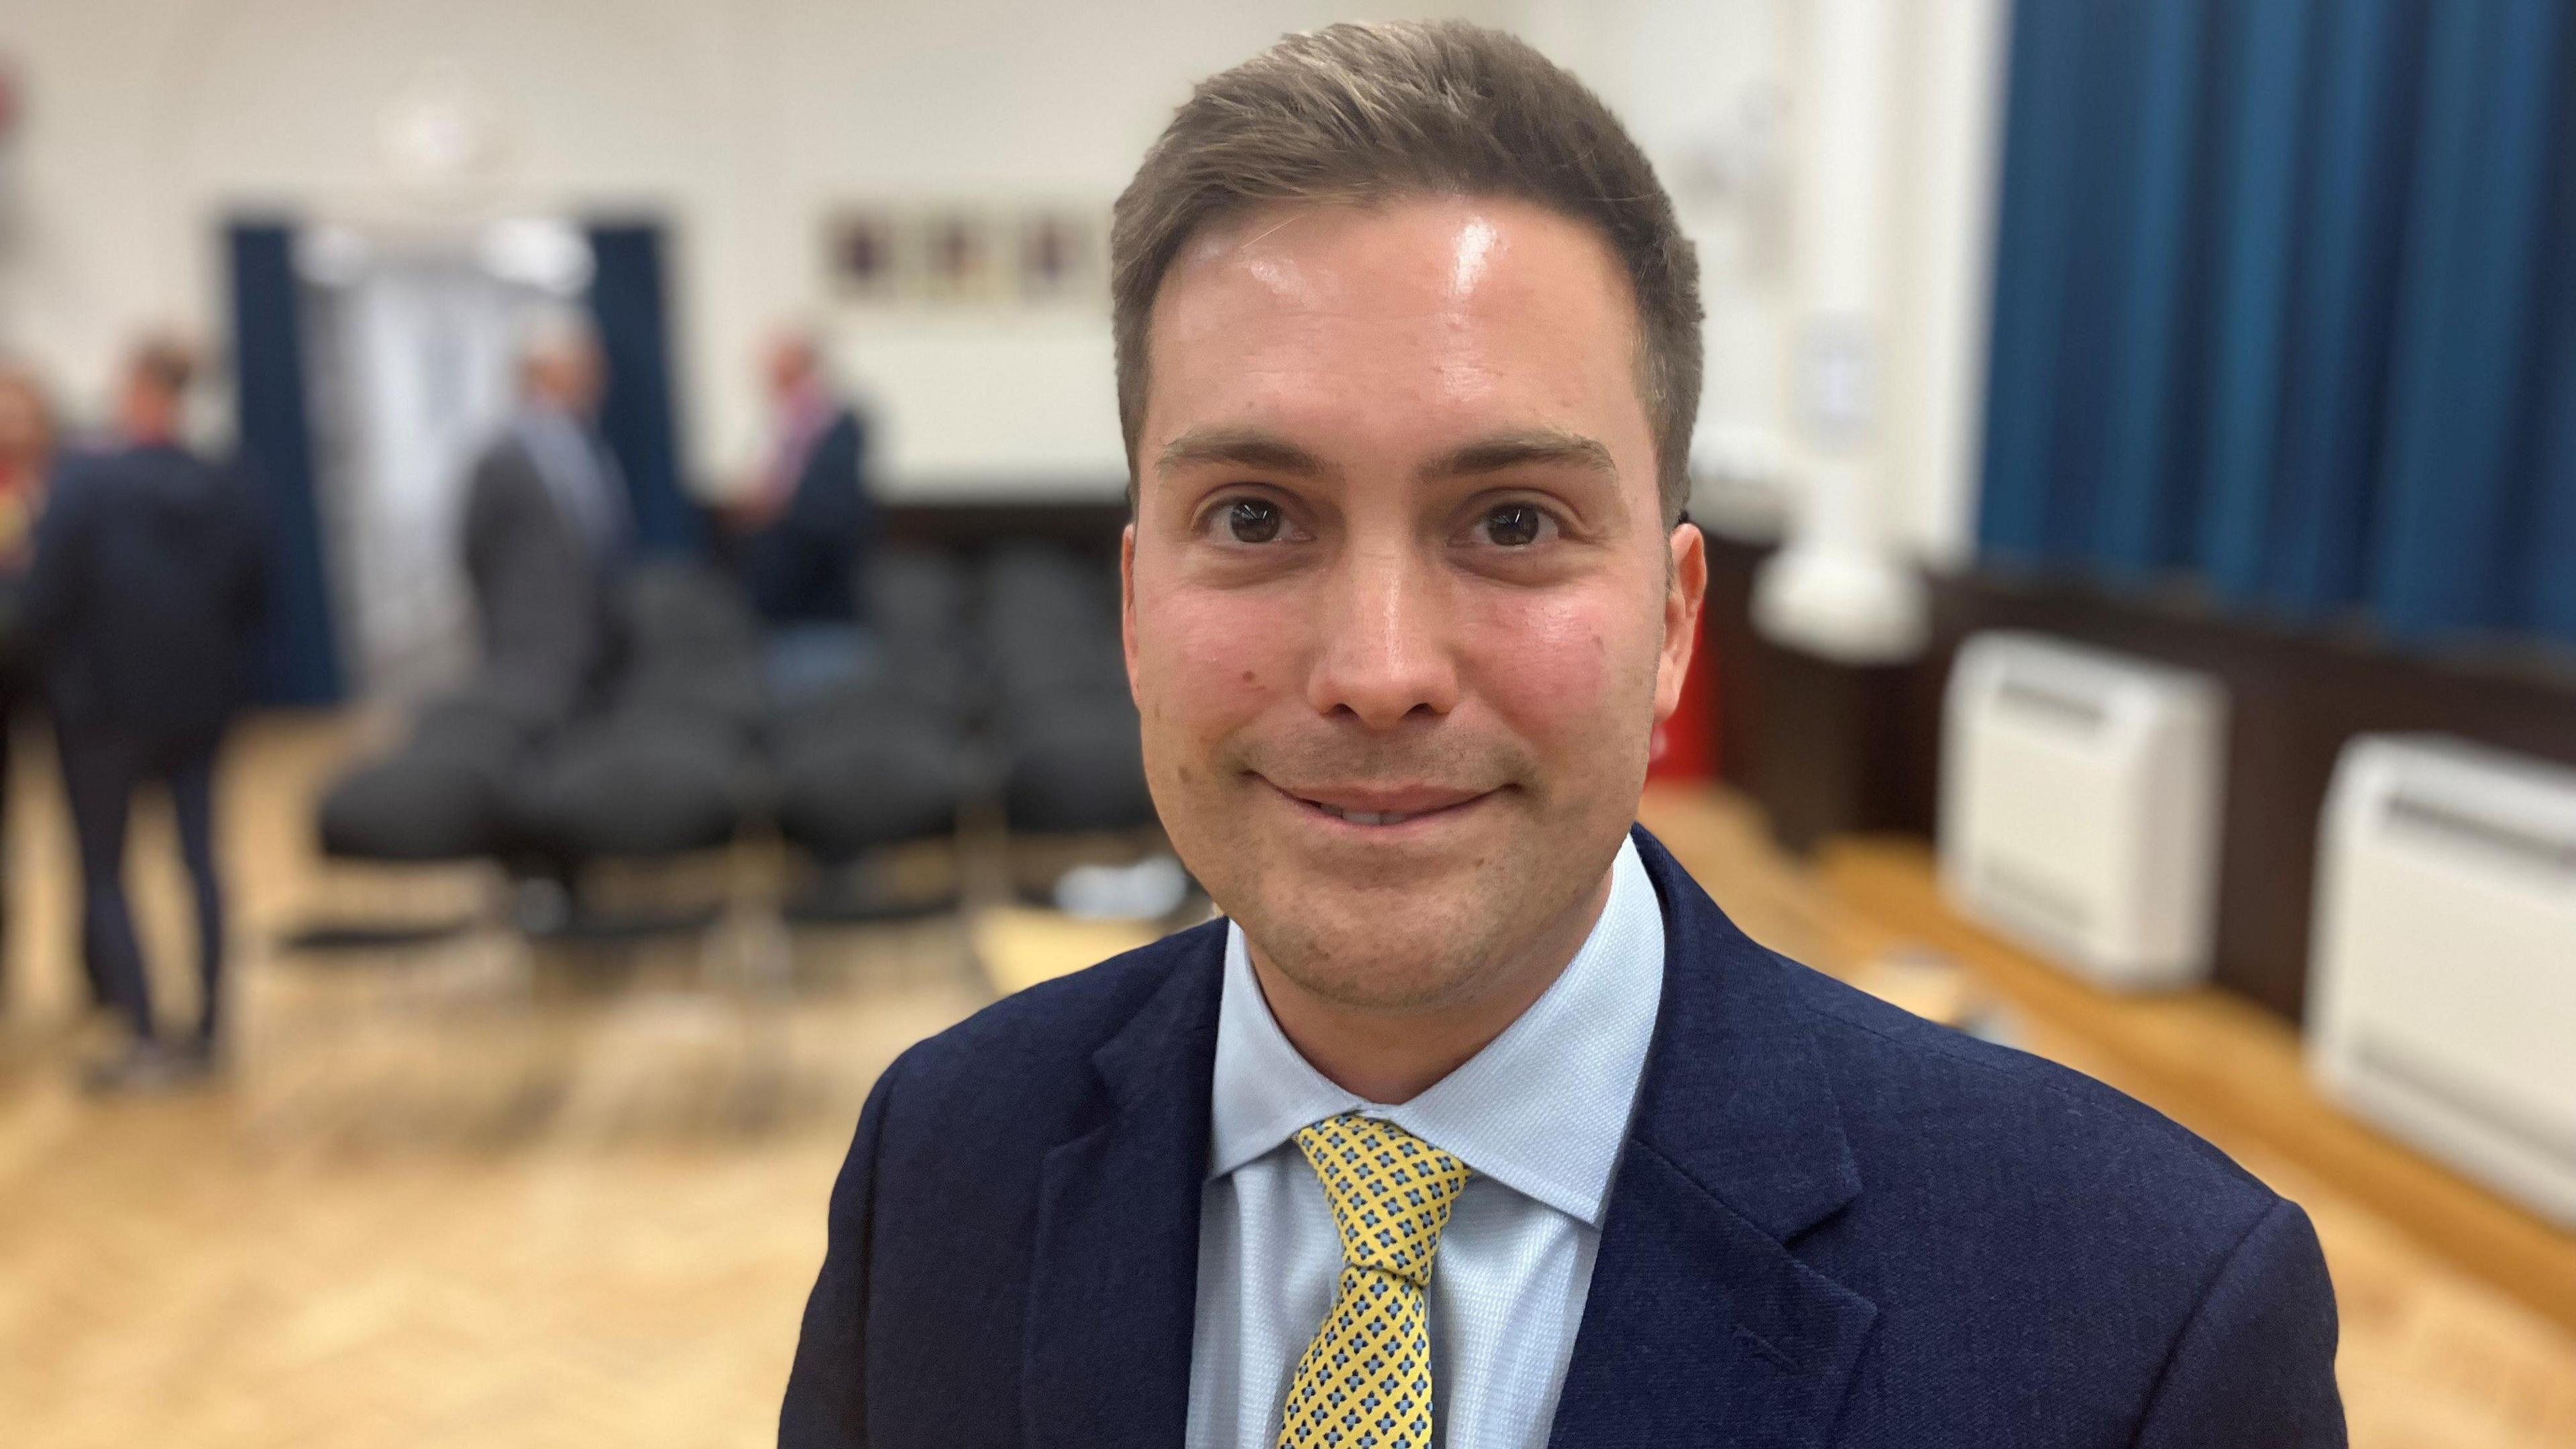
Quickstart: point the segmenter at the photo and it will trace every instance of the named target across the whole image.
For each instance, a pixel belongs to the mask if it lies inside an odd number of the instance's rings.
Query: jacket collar
[[[1664,914],[1667,947],[1664,1001],[1641,1089],[1633,1138],[1664,1156],[1705,1191],[1775,1240],[1787,1241],[1848,1203],[1862,1187],[1832,1089],[1815,1051],[1805,1010],[1793,999],[1794,974],[1805,969],[1783,961],[1747,938],[1659,843],[1640,827],[1634,833]]]
[[[1196,1292],[1198,1229],[1207,1152],[1224,926],[1213,922],[1162,943],[1176,961],[1143,1006],[1091,1059],[1101,1091],[1099,1121],[1049,1152],[1042,1167],[1030,1291],[1023,1328],[1023,1424],[1031,1448],[1180,1442],[1185,1433]]]
[[[1595,1446],[1723,1442],[1735,1447],[1810,1445],[1825,1442],[1876,1312],[1873,1304],[1800,1260],[1789,1246],[1848,1205],[1862,1188],[1835,1097],[1793,989],[1797,970],[1746,939],[1659,844],[1641,829],[1635,835],[1664,912],[1667,946],[1663,1006],[1553,1429],[1553,1444]]]

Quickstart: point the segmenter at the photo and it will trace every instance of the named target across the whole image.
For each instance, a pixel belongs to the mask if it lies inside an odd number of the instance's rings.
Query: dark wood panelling
[[[1757,636],[1750,619],[1751,582],[1769,546],[1712,537],[1711,639],[1720,676],[1724,776],[1762,804],[1782,842],[1804,849],[1823,835],[1892,828],[1929,836],[1935,827],[1943,691],[1959,643],[1980,629],[2029,629],[2209,673],[2228,687],[2230,704],[2214,971],[2219,983],[2295,1020],[2304,1006],[2320,810],[2342,747],[2358,733],[2437,732],[2576,766],[2576,667],[2564,658],[2502,651],[2440,655],[2406,651],[2360,631],[2280,627],[2222,613],[2187,595],[2118,594],[2067,582],[1970,575],[1932,579],[1933,640],[1923,659],[1899,672],[1857,671],[1782,649]]]
[[[1088,552],[1115,553],[1128,515],[1122,499],[1100,501],[1017,500],[938,502],[904,500],[883,506],[883,532],[889,543],[973,552],[999,542],[1035,540],[1065,544]]]
[[[1761,672],[1754,655],[1761,642],[1751,620],[1751,589],[1760,564],[1774,550],[1770,547],[1707,531],[1708,584],[1701,639],[1709,657],[1693,666],[1717,671],[1718,772],[1723,781],[1751,793],[1757,733],[1761,718]]]
[[[1753,579],[1774,550],[1771,544],[1709,534],[1710,581],[1704,636],[1718,674],[1720,776],[1761,804],[1775,840],[1802,854],[1836,833],[1895,830],[1927,835],[1931,829],[1931,765],[1920,748],[1919,694],[1924,687],[1920,665],[1862,667],[1845,665],[1774,644],[1752,625]]]

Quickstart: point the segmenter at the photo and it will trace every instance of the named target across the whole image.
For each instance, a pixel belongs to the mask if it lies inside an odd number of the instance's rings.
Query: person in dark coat
[[[44,381],[31,369],[15,363],[0,365],[0,839],[4,839],[10,789],[13,725],[21,711],[35,704],[40,686],[25,618],[25,588],[33,555],[35,527],[54,464],[55,440],[54,410]],[[113,993],[99,974],[94,953],[82,952],[89,1003],[93,1009],[113,1006]],[[5,850],[0,850],[0,941],[8,936]]]
[[[624,476],[595,428],[605,369],[598,345],[587,326],[567,318],[547,318],[532,330],[519,356],[521,407],[474,465],[464,515],[462,553],[476,604],[485,683],[542,716],[568,717],[605,667],[611,647],[609,588],[631,547],[633,529]]]
[[[221,742],[247,694],[265,598],[265,552],[258,503],[236,474],[209,463],[180,442],[182,402],[195,365],[185,346],[157,340],[137,349],[119,397],[120,446],[69,461],[59,472],[37,539],[27,590],[27,622],[39,645],[81,862],[85,945],[128,1019],[132,1036],[121,1053],[92,1067],[88,1081],[99,1090],[161,1085],[199,1075],[213,1065],[223,1014],[224,912],[213,815],[214,778]],[[197,1028],[181,1043],[164,1043],[157,1025],[146,966],[122,880],[127,823],[134,794],[154,782],[168,791],[195,897],[202,992]]]
[[[857,617],[856,583],[873,530],[874,508],[862,472],[867,441],[864,420],[832,389],[818,345],[806,335],[788,334],[771,345],[766,374],[775,417],[773,445],[731,516],[744,583],[763,622],[775,628],[852,622]]]

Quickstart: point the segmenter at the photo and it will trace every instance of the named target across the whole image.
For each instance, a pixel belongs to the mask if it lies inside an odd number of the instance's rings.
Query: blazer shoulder
[[[1940,1159],[1953,1169],[1978,1173],[2021,1194],[2060,1199],[2119,1196],[2135,1204],[2159,1204],[2171,1227],[2201,1226],[2230,1241],[2281,1201],[2276,1194],[2211,1143],[2146,1105],[2091,1077],[2026,1052],[1930,1022],[1797,963],[1774,955],[1806,1012],[1857,1150],[1868,1156],[1905,1158],[1921,1169]]]

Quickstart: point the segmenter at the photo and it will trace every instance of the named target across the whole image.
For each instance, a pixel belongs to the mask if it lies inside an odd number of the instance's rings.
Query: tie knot
[[[1296,1137],[1330,1201],[1348,1266],[1384,1271],[1419,1287],[1427,1285],[1439,1241],[1457,1197],[1472,1172],[1464,1163],[1389,1123],[1346,1114],[1303,1128]]]

